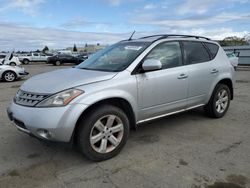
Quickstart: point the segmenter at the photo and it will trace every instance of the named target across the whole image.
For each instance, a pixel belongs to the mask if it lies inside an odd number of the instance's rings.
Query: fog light
[[[43,129],[38,129],[37,132],[37,134],[43,138],[48,139],[52,138],[51,137],[51,133],[47,130]]]

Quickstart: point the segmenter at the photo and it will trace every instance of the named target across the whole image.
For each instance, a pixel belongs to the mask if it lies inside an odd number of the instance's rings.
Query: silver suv
[[[19,130],[43,139],[54,141],[69,142],[74,141],[86,157],[94,161],[106,160],[118,154],[124,146],[128,138],[129,130],[140,124],[154,119],[203,106],[208,115],[215,118],[223,117],[226,112],[233,97],[234,69],[231,65],[223,49],[215,42],[203,37],[183,35],[156,35],[121,41],[95,54],[83,63],[73,68],[64,69],[38,75],[31,78],[25,82],[17,93],[7,111],[10,118]]]

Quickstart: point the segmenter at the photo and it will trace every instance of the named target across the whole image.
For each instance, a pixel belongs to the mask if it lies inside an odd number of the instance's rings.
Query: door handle
[[[219,70],[217,69],[212,69],[211,74],[214,74],[219,72]]]
[[[183,79],[188,78],[188,75],[183,73],[184,74],[180,74],[177,78],[179,79]]]

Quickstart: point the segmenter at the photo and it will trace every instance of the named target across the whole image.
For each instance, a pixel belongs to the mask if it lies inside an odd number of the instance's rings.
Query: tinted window
[[[209,50],[212,56],[212,59],[216,56],[219,48],[219,46],[215,44],[209,43],[205,43],[206,46]]]
[[[146,59],[156,59],[160,61],[161,61],[163,69],[175,67],[183,65],[182,64],[182,55],[180,46],[179,42],[165,42],[167,43],[163,43],[157,46],[147,55]]]
[[[209,54],[201,42],[194,42],[187,41],[183,42],[184,49],[186,53],[186,56],[187,64],[192,64],[199,63],[203,62],[210,61],[210,57]]]
[[[35,56],[38,56],[38,54],[36,53],[32,54]]]
[[[65,58],[70,56],[66,54],[65,54],[60,54],[59,57]]]

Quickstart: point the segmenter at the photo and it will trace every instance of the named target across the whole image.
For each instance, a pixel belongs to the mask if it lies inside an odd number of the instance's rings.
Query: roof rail
[[[154,37],[159,37],[159,38],[155,40],[155,41],[166,38],[171,37],[181,37],[190,38],[188,37],[193,38],[200,39],[200,38],[208,40],[212,40],[206,37],[191,35],[174,34],[159,34],[157,35],[153,35],[140,38],[140,39],[144,39]]]

